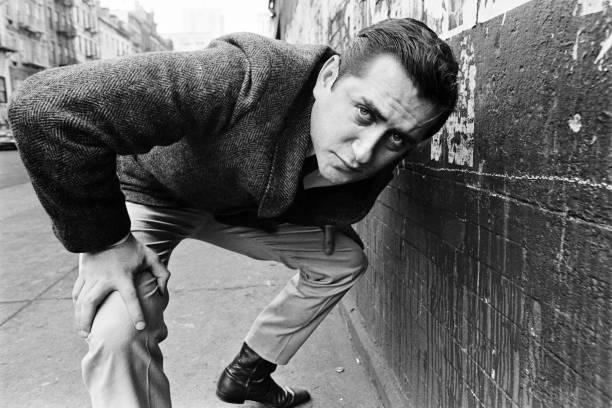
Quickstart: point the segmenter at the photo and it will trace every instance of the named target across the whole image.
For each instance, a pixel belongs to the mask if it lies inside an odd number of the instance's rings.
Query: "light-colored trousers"
[[[246,337],[245,342],[266,360],[279,364],[286,364],[324,318],[367,268],[367,260],[359,245],[344,235],[337,232],[334,254],[326,255],[323,250],[323,233],[320,228],[281,223],[277,231],[271,233],[255,228],[225,225],[215,221],[212,215],[191,209],[172,209],[147,206],[126,202],[132,225],[132,234],[140,241],[156,252],[163,263],[167,265],[172,250],[185,238],[198,239],[256,259],[277,261],[299,271],[256,319]],[[94,408],[171,407],[169,383],[163,369],[163,360],[159,345],[168,335],[162,314],[168,303],[168,295],[161,295],[153,275],[145,271],[135,277],[135,282],[147,324],[142,332],[136,331],[118,292],[111,293],[99,308],[87,340],[90,349],[82,361],[83,376]]]

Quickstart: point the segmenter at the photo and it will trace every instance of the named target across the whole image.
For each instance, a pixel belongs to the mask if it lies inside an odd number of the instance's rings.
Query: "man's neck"
[[[328,186],[332,185],[332,183],[321,175],[318,169],[304,176],[303,183],[305,190],[312,188]]]
[[[308,173],[304,175],[303,181],[303,185],[305,190],[312,188],[328,186],[333,184],[322,176],[318,168],[315,168]],[[306,160],[314,160],[315,153],[314,151],[314,147],[311,145],[308,151]]]

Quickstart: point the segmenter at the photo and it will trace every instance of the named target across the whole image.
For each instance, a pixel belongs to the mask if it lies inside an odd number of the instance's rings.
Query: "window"
[[[7,103],[7,98],[6,83],[5,78],[0,76],[0,103]]]
[[[57,58],[56,57],[56,45],[54,41],[51,41],[51,57],[52,65],[56,65]]]

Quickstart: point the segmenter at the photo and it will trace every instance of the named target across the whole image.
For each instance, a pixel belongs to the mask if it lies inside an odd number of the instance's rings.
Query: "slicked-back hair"
[[[417,90],[420,97],[432,103],[436,109],[437,116],[431,120],[430,129],[427,137],[433,136],[444,124],[455,107],[458,95],[457,84],[458,65],[450,47],[432,30],[425,24],[417,20],[408,18],[388,19],[362,29],[351,42],[341,57],[337,82],[343,77],[349,75],[360,77],[374,57],[384,54],[392,55],[402,64]]]

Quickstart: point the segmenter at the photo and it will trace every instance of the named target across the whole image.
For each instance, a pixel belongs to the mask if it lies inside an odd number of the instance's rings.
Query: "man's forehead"
[[[359,75],[349,75],[346,79],[346,91],[354,102],[365,104],[381,117],[399,130],[407,132],[426,125],[436,114],[435,106],[427,100],[419,96],[419,91],[399,59],[389,54],[379,54],[369,59],[366,66]]]

